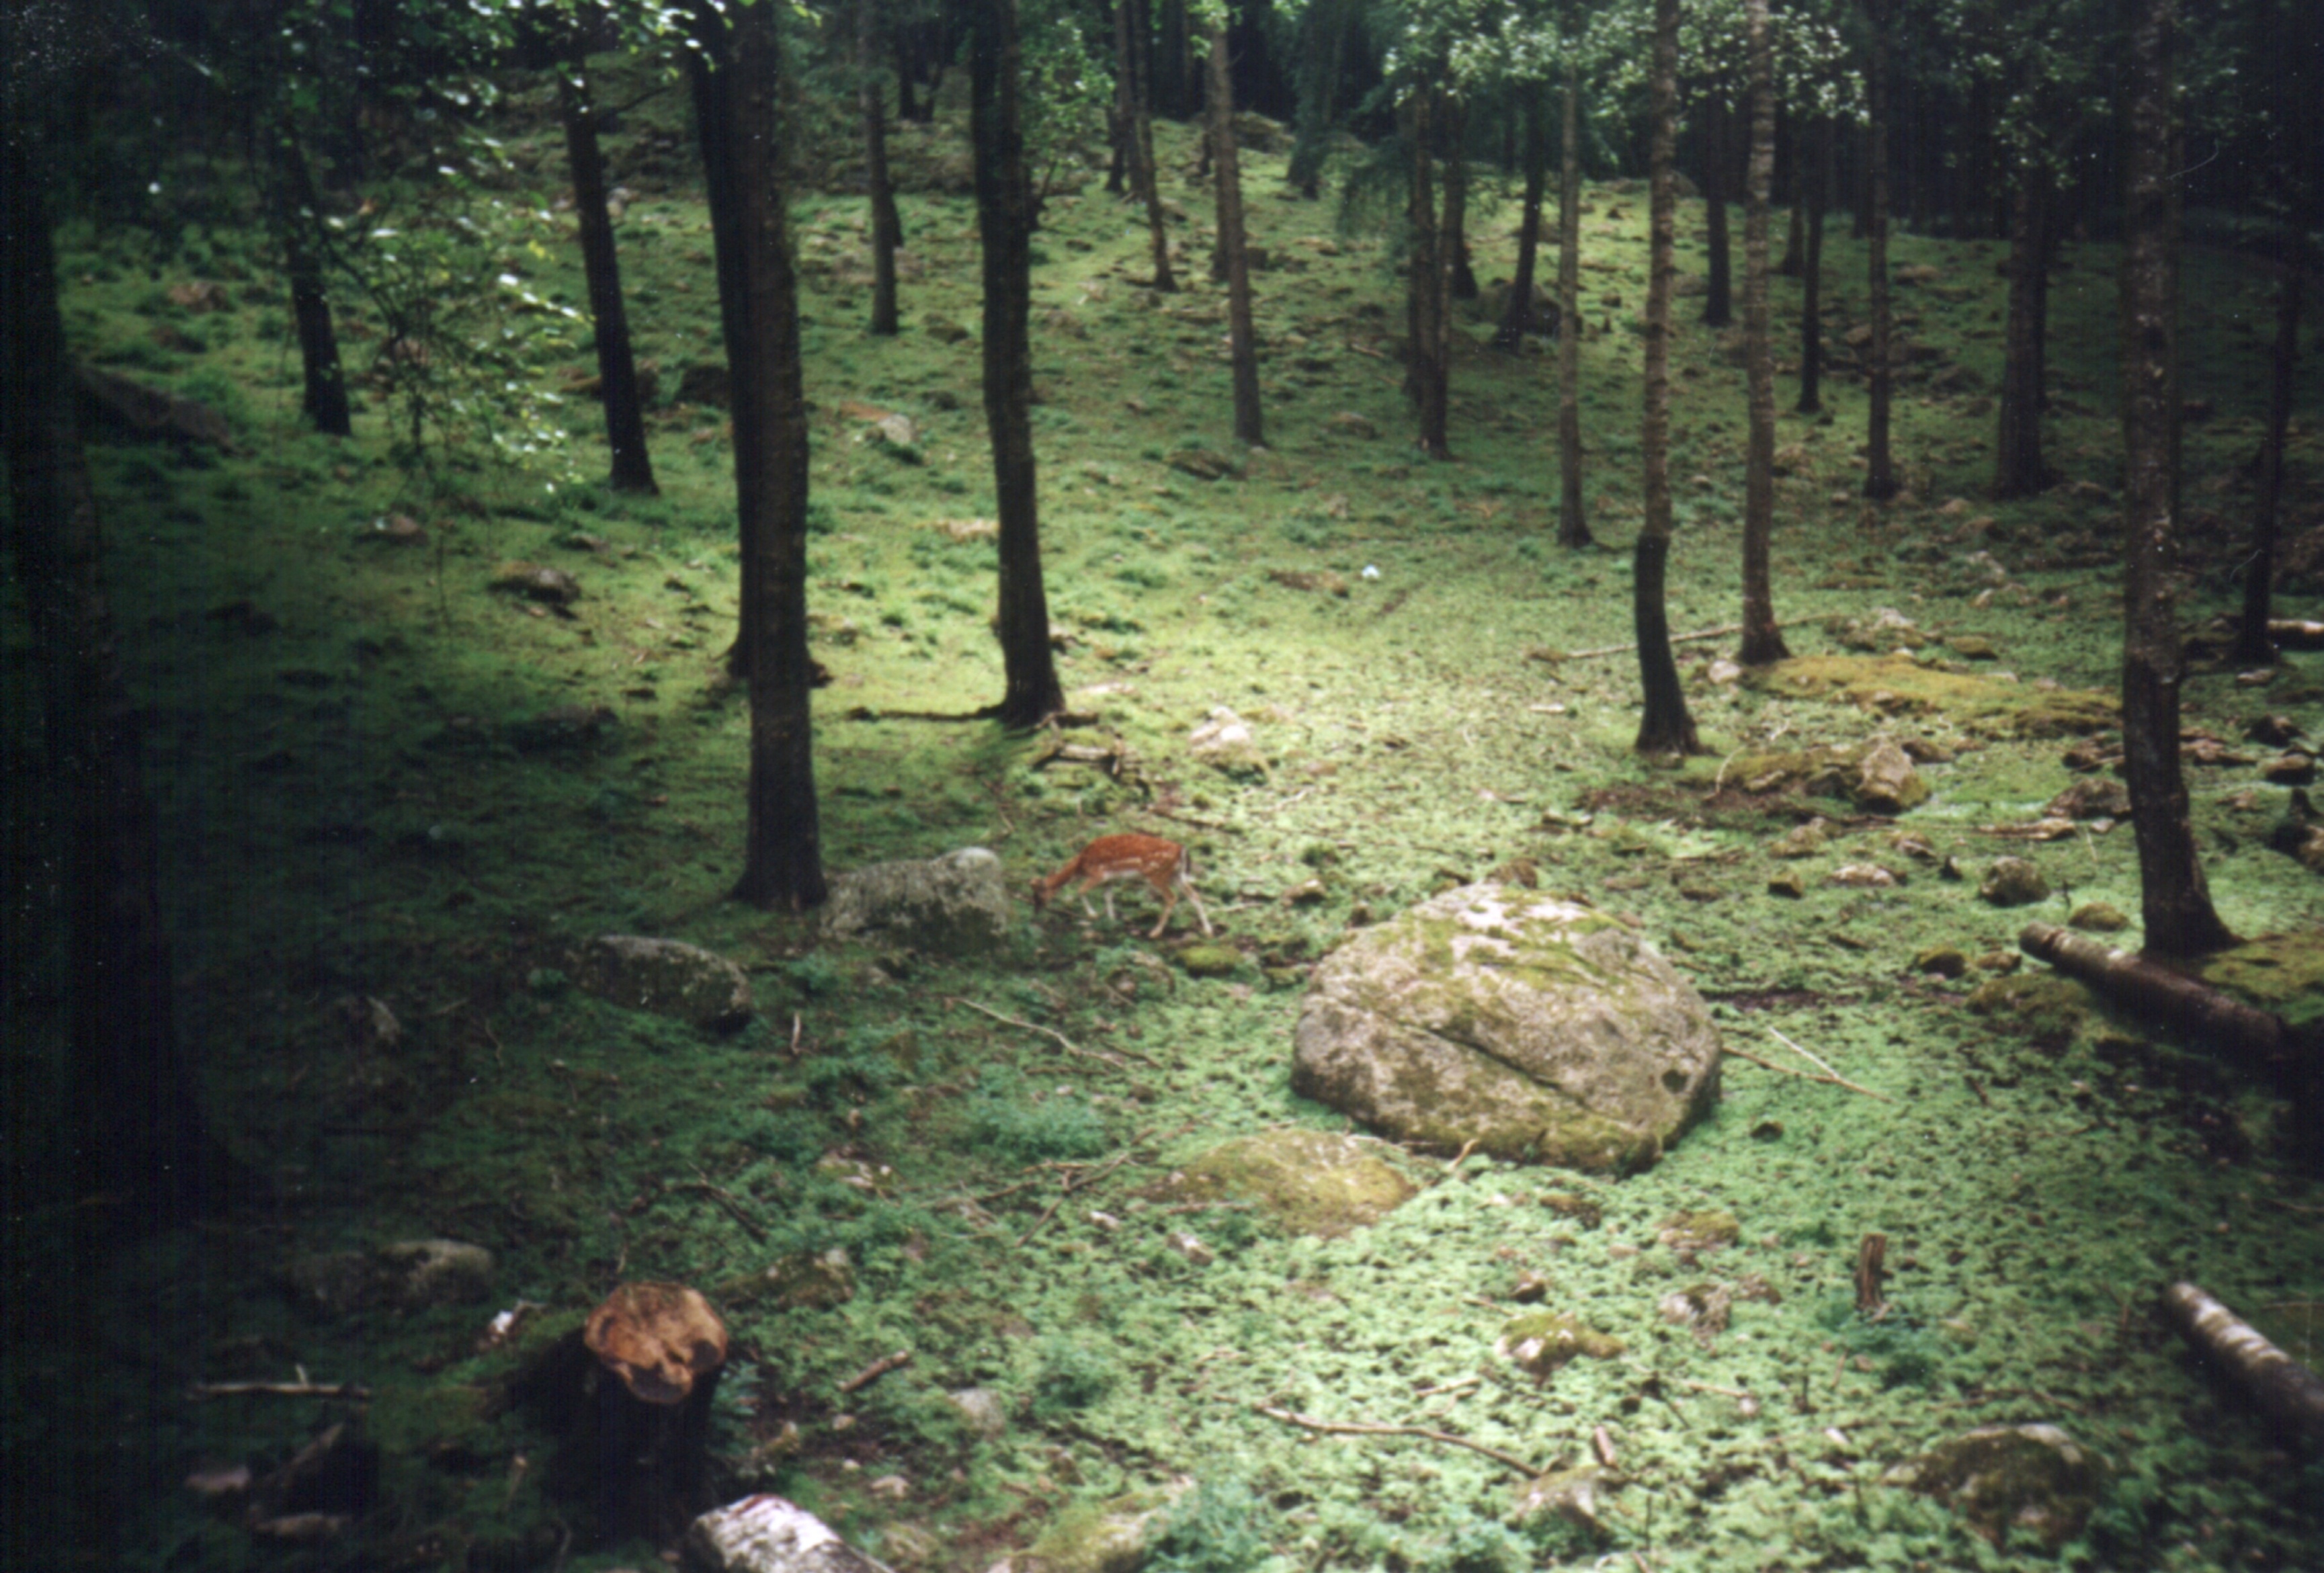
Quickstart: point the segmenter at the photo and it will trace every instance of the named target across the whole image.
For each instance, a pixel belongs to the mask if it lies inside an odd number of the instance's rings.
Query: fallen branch
[[[1095,1060],[1119,1070],[1125,1068],[1121,1057],[1111,1051],[1094,1052],[1082,1049],[1061,1033],[1050,1028],[1005,1015],[972,1000],[957,998],[948,998],[946,1003],[969,1008],[1005,1024],[1050,1037],[1069,1053],[1083,1058]],[[1151,1067],[1155,1062],[1142,1055],[1132,1055]]]
[[[1821,1072],[1812,1072],[1777,1063],[1749,1052],[1729,1045],[1722,1045],[1722,1053],[1742,1059],[1775,1072],[1824,1084],[1835,1085],[1880,1101],[1894,1102],[1887,1096],[1857,1083],[1827,1068]]]
[[[1639,648],[1636,641],[1563,653],[1545,649],[1533,651],[1534,658],[1554,664],[1562,660],[1579,660],[1636,652]],[[1735,635],[1743,631],[1744,625],[1738,623],[1669,636],[1669,641],[1672,645],[1703,641]],[[1828,613],[1784,620],[1774,625],[1780,629],[1831,621]]]
[[[230,1396],[254,1395],[366,1401],[371,1395],[369,1389],[355,1384],[317,1383],[302,1380],[292,1382],[254,1381],[190,1384],[185,1394],[189,1400],[201,1401]]]
[[[2312,1439],[2324,1439],[2324,1382],[2234,1315],[2225,1305],[2191,1283],[2172,1283],[2162,1295],[2162,1308],[2183,1337],[2220,1365],[2247,1394],[2275,1419],[2301,1429]]]
[[[2267,624],[2269,636],[2279,649],[2324,649],[2324,621],[2273,620]]]
[[[1481,1454],[1517,1472],[1528,1479],[1536,1478],[1544,1472],[1523,1459],[1458,1435],[1421,1426],[1351,1421],[1330,1421],[1262,1404],[1251,1406],[1263,1415],[1300,1428],[1324,1434],[1413,1436]]]
[[[850,1394],[870,1384],[887,1374],[909,1363],[913,1357],[911,1349],[899,1349],[872,1363],[861,1371],[839,1384],[836,1390],[841,1395]]]
[[[2180,1030],[2216,1041],[2233,1053],[2248,1059],[2273,1062],[2291,1049],[2292,1032],[2280,1016],[2231,998],[2200,982],[2138,954],[2113,949],[2049,924],[2033,923],[2021,931],[2019,944],[2022,951],[2086,983],[2128,1008],[2158,1017]]]

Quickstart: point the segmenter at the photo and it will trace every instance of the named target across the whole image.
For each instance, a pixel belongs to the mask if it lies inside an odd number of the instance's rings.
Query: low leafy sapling
[[[1161,915],[1148,937],[1159,939],[1182,893],[1193,904],[1205,936],[1213,933],[1199,897],[1190,882],[1194,872],[1191,857],[1185,847],[1172,841],[1141,833],[1121,833],[1097,838],[1056,873],[1033,880],[1032,899],[1037,911],[1044,910],[1057,890],[1077,880],[1085,913],[1094,917],[1086,892],[1126,878],[1144,880],[1164,902]],[[1115,921],[1111,889],[1105,891],[1106,919]]]

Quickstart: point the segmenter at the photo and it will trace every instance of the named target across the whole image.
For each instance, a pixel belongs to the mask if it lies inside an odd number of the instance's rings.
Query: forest
[[[2304,0],[0,0],[0,731],[4,1565],[11,1568],[977,1573],[2281,1569],[2324,1568],[2324,18]]]

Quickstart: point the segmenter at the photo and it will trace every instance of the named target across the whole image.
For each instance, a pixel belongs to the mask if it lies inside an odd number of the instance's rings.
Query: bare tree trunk
[[[859,102],[865,143],[867,195],[870,206],[870,239],[873,267],[873,290],[868,331],[876,336],[891,336],[899,332],[896,253],[902,242],[901,227],[888,157],[883,92],[879,69],[879,0],[856,0],[857,64],[860,74]]]
[[[160,836],[154,805],[143,782],[136,713],[124,679],[116,624],[103,575],[101,524],[76,415],[42,186],[14,104],[0,103],[0,449],[7,465],[13,553],[42,667],[52,763],[60,773],[70,840],[66,868],[70,1054],[68,1119],[75,1171],[64,1180],[105,1210],[105,1222],[133,1232],[160,1228],[256,1194],[263,1182],[219,1146],[202,1118],[196,1081],[176,1034],[171,961],[159,900]]]
[[[1255,334],[1238,151],[1232,124],[1233,108],[1227,30],[1221,26],[1212,28],[1209,61],[1212,134],[1215,152],[1214,183],[1220,245],[1226,258],[1235,432],[1239,440],[1253,447],[1264,446],[1263,419],[1256,356]]]
[[[1158,175],[1152,138],[1153,71],[1151,30],[1147,0],[1118,0],[1128,14],[1125,33],[1129,45],[1128,69],[1131,82],[1130,93],[1132,179],[1147,215],[1153,275],[1151,288],[1160,294],[1176,291],[1170,259],[1166,212],[1159,195]]]
[[[317,233],[322,216],[303,148],[287,118],[275,132],[275,154],[278,170],[279,235],[282,247],[302,364],[302,410],[319,433],[337,437],[352,436],[351,408],[335,331]]]
[[[752,486],[765,511],[745,550],[755,564],[753,614],[747,619],[751,733],[745,866],[733,894],[751,905],[797,911],[818,905],[826,897],[814,773],[806,592],[808,431],[802,386],[796,283],[788,231],[778,20],[771,6],[740,7],[731,14],[732,52],[724,98],[735,187],[743,352],[730,368],[735,389],[751,384],[749,399],[736,399],[738,492],[744,488],[740,468],[746,462],[758,469]],[[753,441],[742,441],[741,409],[760,427]]]
[[[1733,321],[1730,244],[1729,224],[1727,171],[1729,108],[1715,91],[1706,96],[1703,103],[1702,194],[1705,210],[1707,260],[1705,302],[1701,320],[1704,326],[1718,328],[1729,327]]]
[[[2124,116],[2125,218],[2121,281],[2126,616],[2123,704],[2125,769],[2140,862],[2144,952],[2169,958],[2200,955],[2236,942],[2212,905],[2196,847],[2180,758],[2180,692],[2182,661],[2173,586],[2174,434],[2178,412],[2176,336],[2177,250],[2172,53],[2176,28],[2175,0],[2138,0],[2131,14]]]
[[[1347,32],[1342,0],[1312,0],[1301,9],[1295,141],[1286,178],[1305,200],[1317,199],[1321,175],[1327,156],[1326,141],[1333,121]]]
[[[1036,458],[1030,424],[1032,379],[1029,336],[1031,196],[1025,161],[1019,101],[1021,74],[1018,0],[973,0],[968,6],[976,195],[982,248],[983,394],[992,447],[999,516],[999,632],[1005,668],[1004,695],[991,713],[1011,729],[1035,727],[1065,708],[1050,640],[1039,542]]]
[[[2269,422],[2259,459],[2259,494],[2255,503],[2254,540],[2246,570],[2236,659],[2252,665],[2273,665],[2278,657],[2275,643],[2268,631],[2283,486],[2285,438],[2295,390],[2299,329],[2305,272],[2298,234],[2287,223],[2282,238],[2275,339],[2273,353]]]
[[[772,502],[760,489],[770,467],[754,450],[766,429],[753,404],[760,389],[744,366],[752,351],[748,312],[750,277],[739,154],[732,143],[738,113],[732,103],[734,83],[730,36],[723,18],[713,13],[699,13],[698,47],[681,51],[697,124],[719,299],[723,345],[729,371],[729,414],[734,452],[740,571],[738,632],[724,660],[729,678],[748,680],[761,600],[758,579],[762,557],[758,546]]]
[[[1559,544],[1572,550],[1594,545],[1584,511],[1583,466],[1579,392],[1579,349],[1583,329],[1579,299],[1580,167],[1579,162],[1579,64],[1569,56],[1562,97],[1559,237],[1559,290],[1560,320],[1558,332],[1559,444],[1561,491]]]
[[[1446,299],[1473,300],[1480,292],[1471,262],[1466,237],[1466,220],[1469,176],[1465,145],[1469,107],[1465,96],[1447,95],[1441,129],[1444,144],[1444,212],[1441,234],[1446,276]]]
[[[1742,545],[1742,639],[1738,658],[1744,667],[1764,666],[1790,656],[1773,610],[1769,558],[1775,505],[1774,461],[1775,419],[1769,285],[1769,192],[1774,158],[1774,86],[1766,0],[1746,0],[1747,51],[1750,91],[1750,132],[1745,226],[1745,317],[1748,389],[1747,494]]]
[[[1831,120],[1822,117],[1816,125],[1812,167],[1806,177],[1805,262],[1803,273],[1800,387],[1796,409],[1801,415],[1821,412],[1820,393],[1823,336],[1821,297],[1825,211],[1833,181],[1833,134]]]
[[[2013,199],[2004,368],[1999,395],[1997,471],[1993,492],[1997,498],[2008,499],[2037,494],[2052,485],[2056,476],[2043,459],[2041,427],[2043,407],[2043,322],[2046,303],[2045,281],[2050,251],[2048,232],[2054,222],[2054,196],[2051,176],[2035,158],[2022,165]]]
[[[658,492],[647,445],[639,383],[622,293],[595,106],[588,87],[585,43],[576,41],[572,56],[558,71],[558,100],[571,174],[611,458],[610,487],[616,492],[651,495]]]
[[[1644,357],[1644,517],[1636,547],[1634,567],[1634,623],[1641,664],[1643,713],[1634,749],[1644,754],[1694,753],[1701,750],[1676,669],[1668,628],[1665,583],[1672,537],[1673,501],[1668,472],[1670,411],[1669,370],[1675,221],[1674,122],[1676,110],[1679,0],[1655,0],[1650,75],[1650,244]]]
[[[1895,471],[1889,437],[1893,374],[1891,361],[1891,283],[1887,257],[1888,206],[1887,116],[1889,112],[1887,21],[1889,0],[1867,0],[1871,32],[1871,60],[1868,83],[1869,122],[1868,138],[1869,216],[1868,241],[1870,327],[1868,377],[1868,469],[1862,494],[1874,501],[1886,501],[1902,490]]]
[[[1446,363],[1449,326],[1443,239],[1434,200],[1431,152],[1438,96],[1434,83],[1416,87],[1406,97],[1403,114],[1409,157],[1407,303],[1409,360],[1407,387],[1417,409],[1417,444],[1427,458],[1449,460],[1449,376]]]
[[[1533,301],[1544,198],[1547,181],[1548,153],[1542,86],[1527,83],[1518,89],[1525,95],[1522,161],[1524,182],[1517,256],[1513,279],[1493,343],[1497,348],[1514,353],[1520,349],[1525,335],[1535,329]]]

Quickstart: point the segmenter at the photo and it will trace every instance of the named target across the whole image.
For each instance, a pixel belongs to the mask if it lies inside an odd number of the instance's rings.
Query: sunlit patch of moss
[[[2117,724],[2119,703],[2111,694],[2038,686],[2030,681],[2011,683],[1902,657],[1831,654],[1799,657],[1747,673],[1744,681],[1763,692],[1794,697],[1820,697],[1844,701],[1877,714],[1890,717],[1941,716],[1981,736],[2033,739],[2089,734]]]

